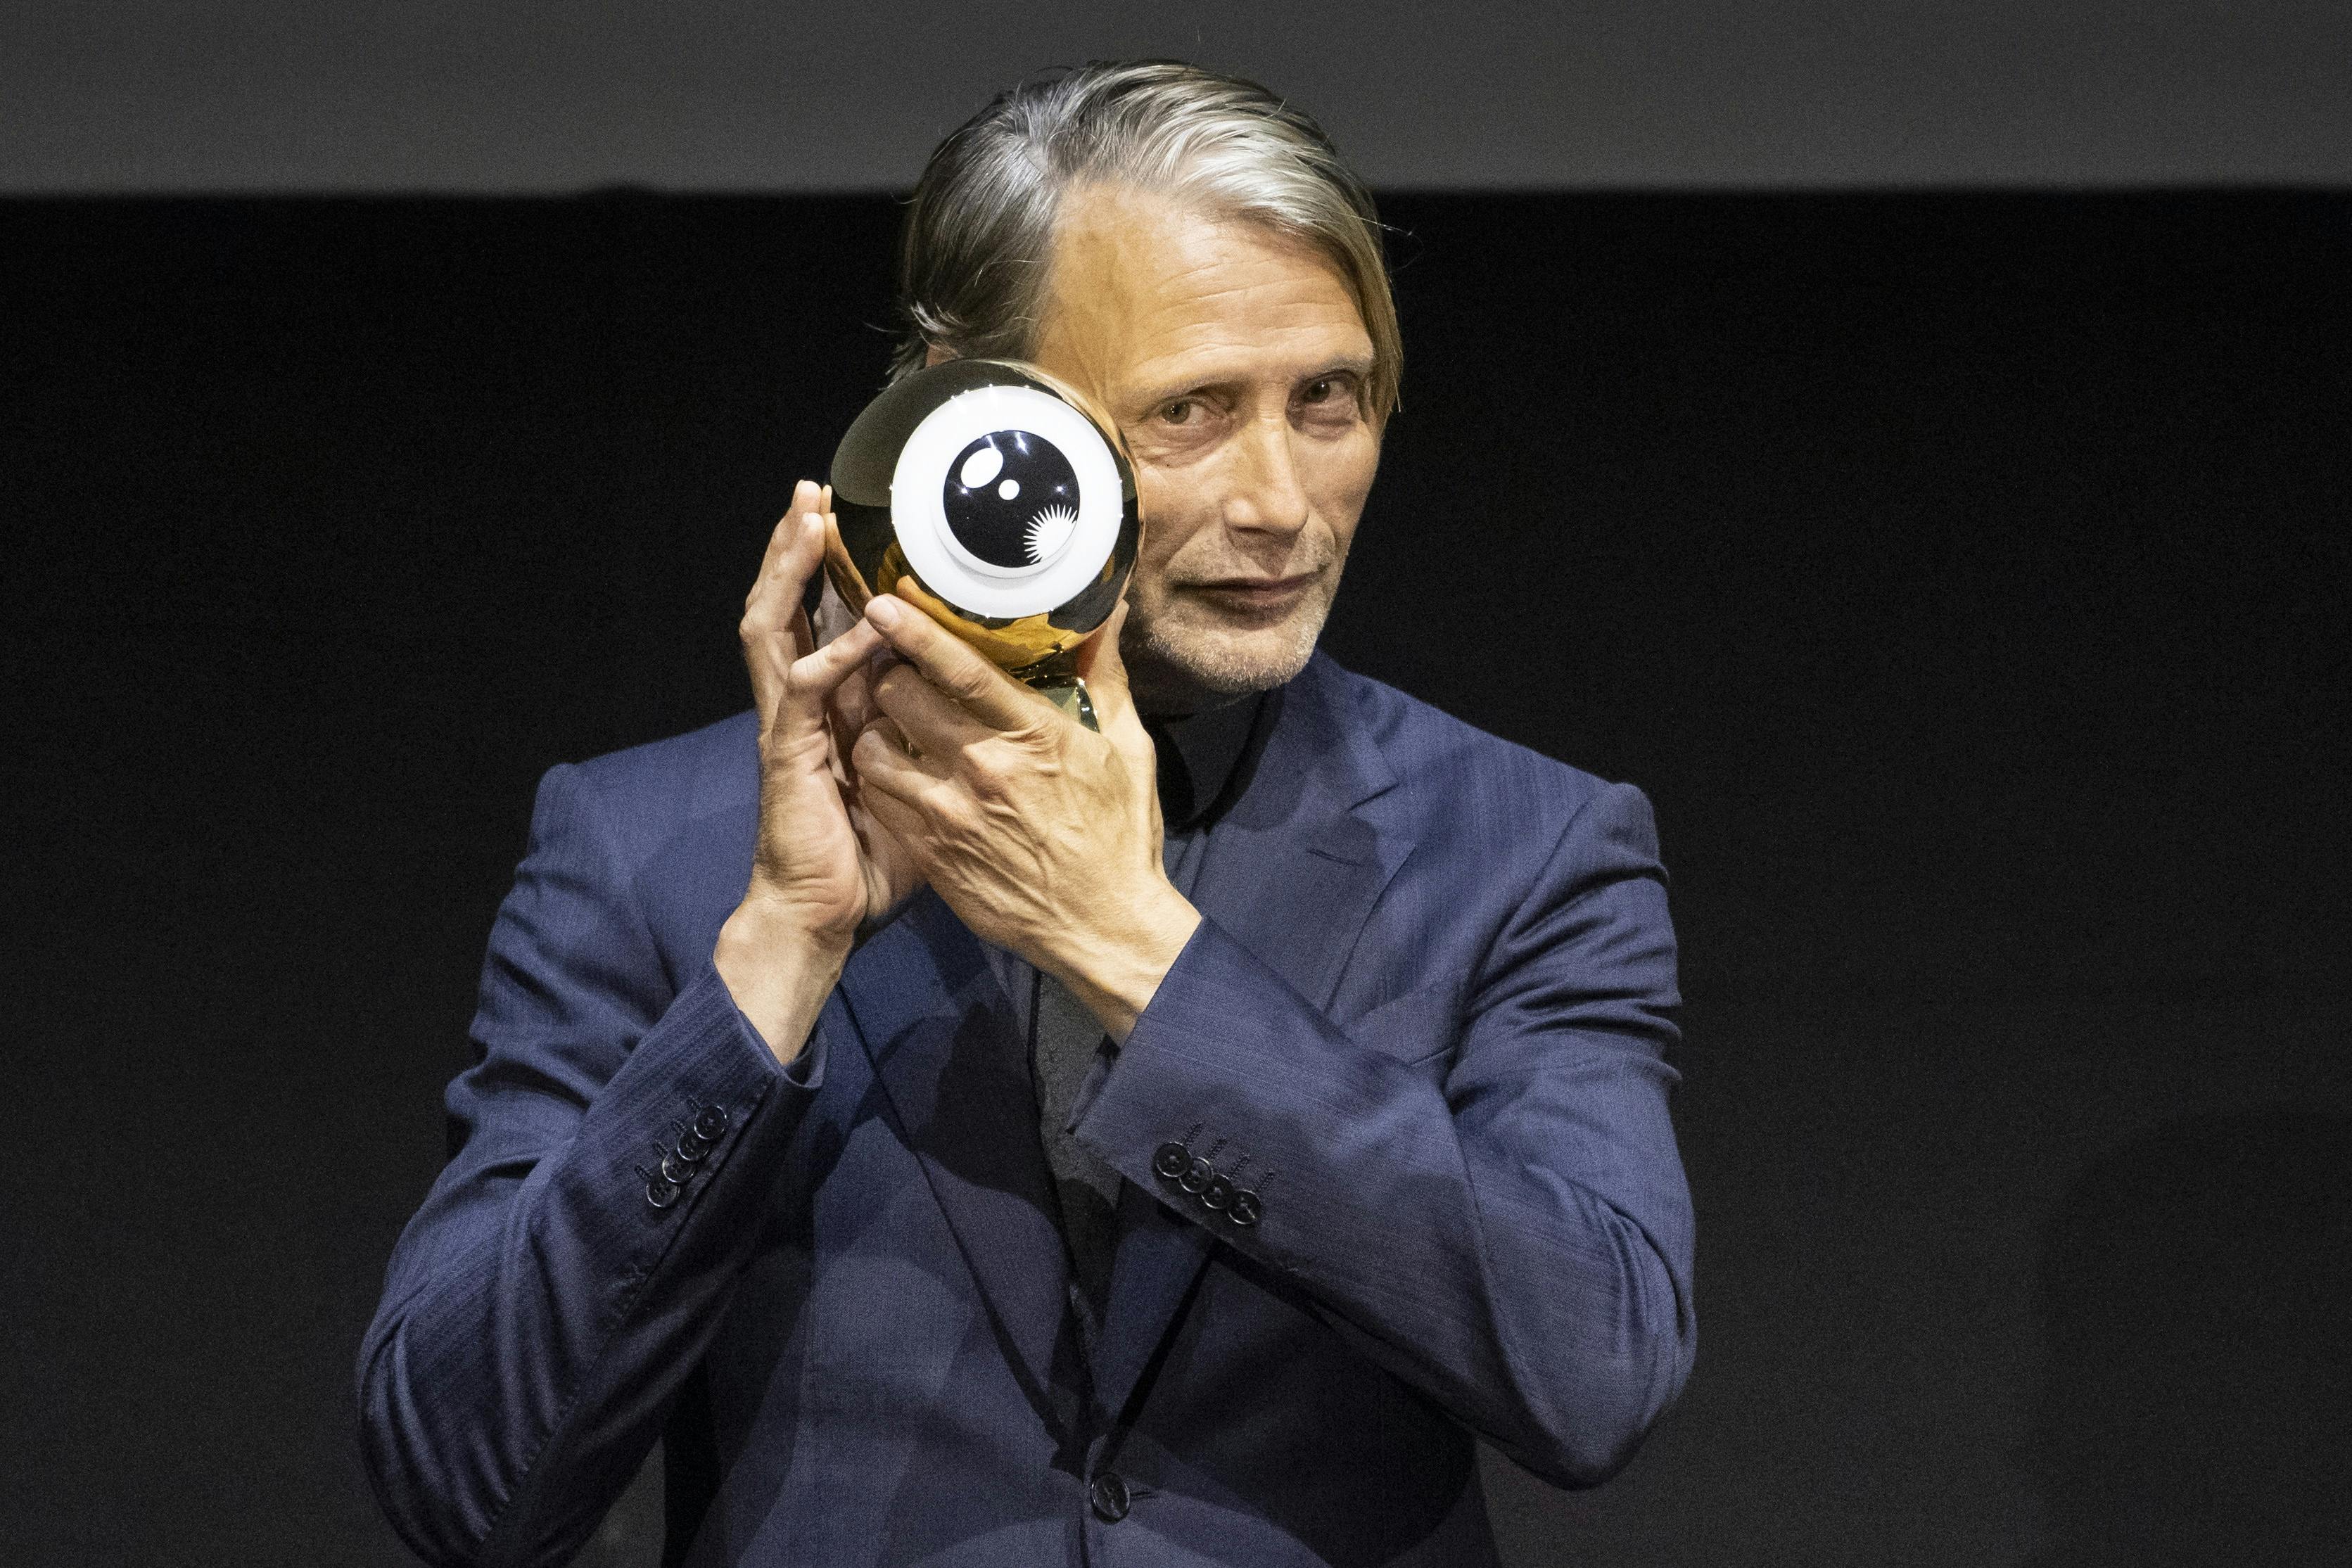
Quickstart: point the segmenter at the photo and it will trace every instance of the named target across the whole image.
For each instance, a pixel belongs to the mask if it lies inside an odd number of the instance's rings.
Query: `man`
[[[959,354],[1018,354],[1085,388],[1116,418],[1135,463],[1146,530],[1125,607],[1088,653],[1101,733],[1078,728],[914,610],[887,596],[820,648],[797,608],[820,559],[823,492],[803,483],[771,543],[741,625],[756,711],[699,733],[547,775],[527,856],[491,938],[472,1066],[449,1090],[457,1152],[399,1245],[359,1369],[370,1474],[402,1534],[434,1563],[558,1563],[583,1540],[658,1436],[667,1438],[671,1560],[694,1563],[1491,1563],[1472,1433],[1564,1486],[1605,1479],[1679,1388],[1691,1359],[1690,1210],[1666,1113],[1675,949],[1643,797],[1497,741],[1314,655],[1395,398],[1398,344],[1369,200],[1309,120],[1249,84],[1150,63],[1091,68],[1005,95],[935,153],[909,214],[901,280],[912,331],[900,368]]]

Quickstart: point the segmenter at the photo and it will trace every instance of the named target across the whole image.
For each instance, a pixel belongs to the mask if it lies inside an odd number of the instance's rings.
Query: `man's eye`
[[[1298,395],[1298,406],[1311,413],[1319,421],[1345,418],[1356,412],[1357,386],[1353,377],[1342,375],[1330,375],[1318,378],[1303,385]]]
[[[1357,384],[1353,376],[1334,374],[1317,378],[1301,388],[1300,402],[1309,405],[1326,405],[1342,402],[1352,402],[1356,395]]]
[[[1196,401],[1189,399],[1179,399],[1163,405],[1160,417],[1167,423],[1181,424],[1190,422],[1197,408]]]

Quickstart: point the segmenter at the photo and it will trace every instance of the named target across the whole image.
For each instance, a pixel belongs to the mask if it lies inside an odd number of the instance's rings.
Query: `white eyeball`
[[[1099,580],[1118,541],[1126,504],[1118,459],[1095,424],[1070,404],[1034,386],[982,385],[950,397],[920,420],[899,451],[889,486],[890,524],[908,565],[929,591],[966,613],[1008,620],[1055,610]]]

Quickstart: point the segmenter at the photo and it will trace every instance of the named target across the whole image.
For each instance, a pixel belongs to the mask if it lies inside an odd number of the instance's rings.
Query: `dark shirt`
[[[1190,716],[1143,720],[1158,751],[1158,789],[1165,827],[1171,834],[1191,833],[1204,828],[1247,783],[1244,760],[1264,738],[1258,718],[1278,706],[1279,693],[1247,695],[1223,706]]]
[[[1030,967],[1028,1055],[1039,1111],[1041,1142],[1052,1174],[1072,1271],[1074,1305],[1087,1338],[1099,1324],[1117,1238],[1115,1219],[1122,1178],[1109,1166],[1076,1144],[1069,1130],[1070,1112],[1079,1090],[1097,1061],[1113,1056],[1116,1049],[1096,1018],[1057,980]],[[1280,701],[1278,694],[1257,694],[1193,716],[1144,720],[1158,752],[1158,789],[1163,821],[1163,864],[1172,883],[1190,898],[1206,857],[1213,826],[1244,789]]]

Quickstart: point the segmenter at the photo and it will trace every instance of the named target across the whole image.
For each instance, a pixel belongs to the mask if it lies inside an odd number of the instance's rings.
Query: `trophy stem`
[[[1059,710],[1091,731],[1101,729],[1086,685],[1077,672],[1077,653],[1075,648],[1063,650],[1012,673],[1015,678],[1048,697]]]

